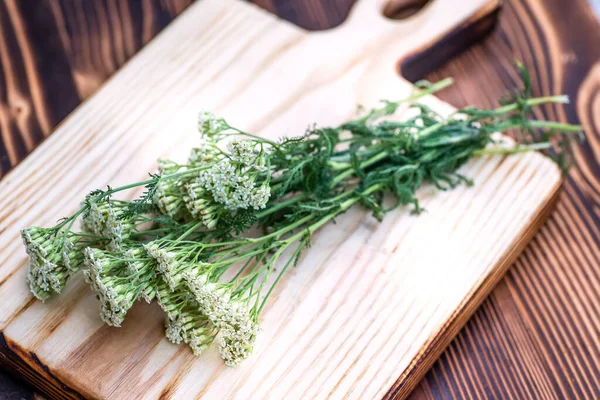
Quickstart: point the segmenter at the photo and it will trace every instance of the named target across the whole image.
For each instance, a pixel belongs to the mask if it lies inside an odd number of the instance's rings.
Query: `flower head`
[[[234,138],[233,140],[228,143],[227,148],[233,161],[241,164],[247,166],[252,166],[254,161],[259,157],[255,150],[256,142],[252,140],[243,140],[238,138]]]
[[[137,261],[125,258],[122,254],[108,252],[104,250],[88,248],[85,251],[85,264],[84,277],[94,290],[101,304],[101,318],[110,326],[121,326],[125,316],[136,300],[144,293],[148,293],[153,285],[154,272],[151,264],[146,260],[145,264],[136,265]],[[129,255],[142,255],[142,252],[133,250]]]
[[[72,273],[78,272],[81,268],[83,264],[84,259],[84,255],[81,247],[70,238],[66,237],[62,248],[61,257],[62,264]]]
[[[202,166],[207,164],[213,161],[217,156],[218,152],[212,140],[207,140],[203,138],[200,146],[192,149],[188,158],[188,165],[193,168]]]
[[[120,251],[123,241],[128,238],[131,232],[134,228],[134,224],[131,221],[121,220],[117,214],[126,206],[120,204],[120,203],[109,201],[98,203],[92,203],[90,207],[89,212],[86,216],[82,218],[81,224],[84,231],[98,236],[108,240],[107,249],[114,251]]]
[[[183,328],[183,324],[181,323],[180,318],[176,317],[175,319],[170,319],[167,317],[165,317],[165,336],[171,343],[176,344],[181,344],[184,340],[185,332]]]
[[[165,324],[165,335],[170,342],[177,344],[184,342],[188,344],[195,355],[199,355],[203,351],[214,341],[217,332],[216,327],[212,324],[207,316],[201,311],[199,306],[195,300],[184,286],[179,286],[174,289],[167,288],[161,283],[158,293],[158,299],[161,306],[166,313]]]
[[[186,283],[193,294],[201,312],[206,315],[210,322],[220,330],[221,335],[219,341],[220,353],[227,366],[235,366],[248,357],[252,352],[259,327],[253,315],[248,309],[244,301],[234,299],[231,285],[212,282],[208,276],[203,274],[198,275],[189,273],[186,276]]]
[[[155,260],[157,264],[157,270],[161,275],[164,281],[169,287],[170,290],[174,290],[183,279],[181,272],[185,267],[180,261],[177,254],[174,252],[163,249],[155,242],[151,242],[144,245],[144,248],[149,256]]]
[[[183,219],[187,214],[185,204],[183,197],[184,194],[183,187],[184,182],[179,178],[171,178],[169,179],[159,179],[157,183],[153,199],[153,203],[158,207],[161,213],[169,216],[175,219]],[[161,176],[167,176],[179,172],[182,168],[180,165],[172,161],[162,159],[158,161],[159,172]]]
[[[27,279],[32,294],[37,298],[43,301],[50,297],[53,293],[61,293],[72,273],[78,270],[82,260],[71,239],[72,235],[68,232],[58,231],[36,227],[29,227],[22,230],[21,235],[29,260]]]
[[[217,117],[213,114],[207,111],[201,110],[198,115],[198,129],[199,133],[203,136],[212,136],[217,134],[223,131],[228,128],[228,125],[223,118]]]
[[[193,328],[189,329],[187,335],[187,339],[186,341],[196,356],[200,355],[205,349],[207,349],[214,340],[216,336],[216,333],[214,327],[213,328],[207,320],[200,326],[196,326],[197,323],[195,323]]]
[[[215,227],[218,221],[221,208],[215,204],[209,192],[203,188],[203,186],[199,179],[186,185],[186,189],[187,195],[183,197],[188,210],[194,218],[201,219],[203,223],[207,228],[212,229]]]
[[[185,198],[188,209],[196,217],[208,215],[207,220],[219,219],[216,211],[223,209],[231,211],[252,208],[257,210],[265,207],[270,195],[270,187],[266,181],[257,187],[255,182],[259,175],[250,169],[233,165],[229,159],[223,159],[208,170],[202,171],[197,179],[185,186],[188,194]],[[220,205],[214,209],[212,205]]]
[[[191,271],[186,271],[184,278],[187,285],[193,294],[195,299],[198,303],[201,311],[208,317],[215,326],[220,327],[226,313],[231,295],[231,290],[230,286],[216,282],[212,282],[209,276],[205,274],[197,274]]]
[[[259,188],[253,189],[250,195],[250,199],[249,204],[256,210],[265,208],[271,194],[270,187],[267,183],[263,183]]]
[[[226,365],[232,367],[237,365],[250,356],[252,353],[259,329],[258,324],[253,321],[249,321],[248,323],[235,329],[236,328],[229,327],[222,329],[219,341],[219,348],[220,354]]]
[[[165,335],[169,341],[175,344],[179,344],[183,342],[188,344],[196,356],[200,355],[214,340],[216,336],[216,330],[204,315],[192,306],[186,306],[178,313],[176,317],[172,319],[167,317],[165,321]]]

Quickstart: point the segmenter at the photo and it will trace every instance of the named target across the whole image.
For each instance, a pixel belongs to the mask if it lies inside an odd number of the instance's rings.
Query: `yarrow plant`
[[[388,102],[360,117],[333,128],[311,128],[302,135],[273,142],[230,126],[225,120],[203,110],[197,119],[203,145],[192,150],[186,163],[159,159],[157,172],[144,181],[105,190],[96,190],[87,195],[78,211],[51,228],[29,227],[21,231],[29,261],[27,280],[32,293],[42,301],[62,291],[70,278],[80,271],[100,302],[100,318],[111,326],[120,327],[136,301],[156,301],[165,313],[165,338],[176,344],[186,343],[197,356],[216,341],[226,365],[235,366],[251,355],[259,330],[260,315],[276,285],[291,265],[295,265],[314,232],[358,203],[370,210],[379,220],[396,207],[411,205],[415,214],[421,211],[416,192],[427,181],[443,191],[471,181],[457,171],[469,159],[488,154],[511,154],[536,150],[546,150],[566,170],[568,165],[571,138],[581,130],[578,126],[532,119],[532,108],[543,104],[568,102],[565,96],[531,98],[527,78],[524,88],[493,111],[467,107],[445,118],[418,100],[449,85],[451,81],[417,83],[414,94],[402,101]],[[496,131],[519,130],[521,143],[508,147],[497,142]],[[143,196],[132,201],[113,199],[115,193],[145,186]],[[412,109],[411,117],[400,122],[389,118],[401,108]],[[76,221],[80,221],[81,231],[76,231]]]

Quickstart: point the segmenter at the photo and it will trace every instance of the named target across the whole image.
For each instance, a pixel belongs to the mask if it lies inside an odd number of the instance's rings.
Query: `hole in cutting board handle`
[[[485,12],[475,14],[462,24],[435,41],[415,51],[399,60],[397,66],[399,72],[405,79],[414,83],[439,67],[452,58],[466,50],[473,45],[482,40],[490,34],[496,26],[498,21],[498,17],[501,7],[501,3],[497,2],[494,7],[485,10]]]
[[[383,11],[384,16],[390,19],[396,20],[400,20],[408,18],[416,14],[422,10],[426,5],[433,0],[389,0],[385,7]]]

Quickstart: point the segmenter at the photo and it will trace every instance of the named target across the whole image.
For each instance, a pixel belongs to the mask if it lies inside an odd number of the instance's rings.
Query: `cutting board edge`
[[[3,331],[0,331],[0,365],[4,370],[15,378],[24,380],[41,392],[50,399],[73,399],[77,400],[94,398],[90,393],[83,393],[76,390],[60,380],[52,371],[49,367],[40,360],[34,352],[28,352],[16,343],[5,336]]]
[[[523,227],[523,234],[517,237],[513,243],[509,252],[505,254],[498,264],[489,272],[478,287],[466,296],[436,336],[432,337],[419,351],[417,356],[384,395],[383,399],[404,399],[412,392],[475,313],[503,278],[509,269],[523,252],[529,243],[551,215],[558,202],[564,180],[559,176],[555,185],[549,192],[545,202],[541,204],[533,215],[529,223]]]

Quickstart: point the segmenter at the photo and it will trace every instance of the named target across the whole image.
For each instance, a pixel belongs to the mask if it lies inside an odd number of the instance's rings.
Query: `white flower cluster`
[[[73,274],[79,271],[83,263],[84,257],[81,248],[77,247],[69,237],[66,237],[61,247],[61,261],[64,266]]]
[[[212,229],[216,226],[218,222],[220,209],[218,205],[214,203],[209,192],[205,190],[199,179],[197,179],[185,185],[186,194],[183,198],[187,208],[193,217],[203,220],[201,221],[207,228]]]
[[[153,203],[158,207],[161,213],[169,216],[174,219],[179,220],[184,219],[190,215],[190,211],[185,199],[191,200],[187,193],[186,185],[187,185],[199,176],[195,174],[172,179],[166,179],[158,181],[153,199]],[[210,140],[204,140],[201,147],[193,148],[188,159],[188,166],[183,166],[169,160],[158,160],[159,172],[161,176],[166,176],[180,172],[184,172],[191,168],[201,167],[216,160],[218,153],[212,145]],[[191,213],[194,217],[198,216]],[[192,211],[196,209],[193,206]]]
[[[236,168],[228,159],[224,159],[208,170],[202,171],[194,186],[188,184],[188,191],[190,198],[197,198],[206,192],[209,192],[215,202],[223,205],[225,209],[230,210],[246,209],[251,208],[258,210],[264,208],[270,197],[270,186],[265,182],[257,188],[255,184],[256,174],[251,174],[248,168]],[[193,195],[191,193],[195,191]]]
[[[125,274],[130,281],[134,284],[143,287],[138,296],[148,303],[150,303],[156,297],[156,289],[149,281],[154,278],[155,273],[154,270],[155,268],[153,264],[147,261],[147,253],[142,247],[132,247],[124,252]]]
[[[200,146],[192,149],[188,158],[188,165],[191,167],[199,167],[208,163],[212,162],[218,154],[215,148],[216,147],[212,141],[213,140],[207,140],[203,138]]]
[[[229,211],[252,208],[257,210],[264,208],[270,197],[270,186],[265,182],[257,188],[255,182],[258,175],[251,167],[246,167],[238,163],[234,164],[227,158],[220,158],[208,169],[200,172],[198,177],[185,185],[185,194],[183,198],[187,208],[194,218],[200,218],[205,226],[210,229],[216,226],[224,210]]]
[[[120,251],[123,240],[127,238],[133,229],[133,225],[127,221],[120,220],[118,216],[119,207],[117,204],[107,201],[99,204],[95,203],[92,204],[87,215],[81,221],[82,229],[86,232],[105,238],[109,241],[105,248],[110,251]]]
[[[203,136],[211,136],[219,133],[228,128],[227,124],[223,118],[217,117],[213,114],[205,110],[201,110],[198,115],[198,129],[199,133]]]
[[[186,212],[185,204],[182,197],[183,195],[182,182],[177,179],[166,179],[158,181],[153,199],[153,203],[158,207],[161,213],[176,219],[184,217]],[[179,171],[181,167],[172,161],[160,159],[158,163],[159,172],[161,176],[173,174]]]
[[[252,352],[259,328],[244,303],[231,298],[232,294],[230,286],[209,281],[206,275],[198,275],[188,272],[185,276],[187,285],[193,293],[201,311],[220,332],[219,347],[221,356],[228,367],[237,365],[249,356]]]
[[[27,279],[30,289],[36,298],[43,301],[50,297],[53,293],[60,293],[71,275],[78,270],[81,264],[82,258],[76,250],[70,238],[57,235],[51,230],[35,227],[22,229],[21,236],[28,256],[29,264]]]
[[[174,292],[169,290],[167,294],[159,290],[159,302],[165,311],[172,310],[175,306],[176,312],[168,312],[165,321],[165,335],[168,340],[175,344],[187,343],[196,356],[200,355],[213,342],[216,335],[216,331],[214,327],[205,315],[200,312],[196,303],[191,299],[187,299],[185,295],[181,296],[180,292]]]
[[[257,323],[248,319],[242,315],[237,322],[238,325],[234,327],[230,326],[222,329],[219,341],[219,346],[220,354],[226,365],[232,367],[238,365],[252,354],[257,335],[259,331],[259,327]]]
[[[181,271],[185,269],[185,266],[177,258],[177,254],[167,250],[161,249],[159,245],[153,241],[143,246],[149,256],[155,260],[157,264],[157,270],[161,275],[163,279],[170,289],[173,290],[179,285],[182,279]]]
[[[138,297],[151,290],[153,274],[152,269],[132,265],[132,262],[124,261],[103,250],[87,247],[84,252],[85,257],[83,274],[86,281],[96,293],[101,305],[101,319],[109,325],[117,327],[121,326],[126,314]],[[131,256],[140,257],[143,253],[137,249]],[[137,272],[133,276],[129,274],[134,268]]]
[[[208,321],[205,326],[197,327],[192,329],[185,332],[189,332],[186,338],[186,342],[190,347],[196,356],[200,355],[213,342],[216,335],[214,329],[210,326]]]
[[[268,169],[265,165],[266,159],[264,150],[257,151],[258,144],[257,140],[244,140],[235,138],[227,144],[227,152],[223,152],[216,144],[217,140],[213,135],[229,128],[226,122],[210,113],[201,111],[198,118],[199,129],[204,136],[202,146],[193,149],[185,166],[168,160],[159,160],[159,171],[163,176],[183,173],[175,177],[161,180],[157,184],[153,202],[162,213],[178,220],[193,218],[200,219],[209,230],[215,228],[221,218],[233,211],[249,209],[259,210],[265,207],[270,198],[270,187],[264,175],[268,175]],[[197,168],[206,168],[201,171],[185,174],[185,172]]]
[[[249,166],[252,165],[257,158],[257,154],[255,150],[256,143],[250,140],[242,140],[238,138],[235,138],[227,144],[227,148],[230,154],[232,160],[243,165]]]
[[[172,343],[178,345],[185,341],[185,331],[184,327],[185,323],[184,318],[179,314],[172,320],[165,316],[165,337]]]
[[[214,340],[216,334],[214,329],[206,318],[201,314],[193,312],[187,312],[181,311],[175,319],[165,319],[165,335],[168,340],[175,344],[187,343],[194,355],[199,356],[203,351],[207,349]]]

